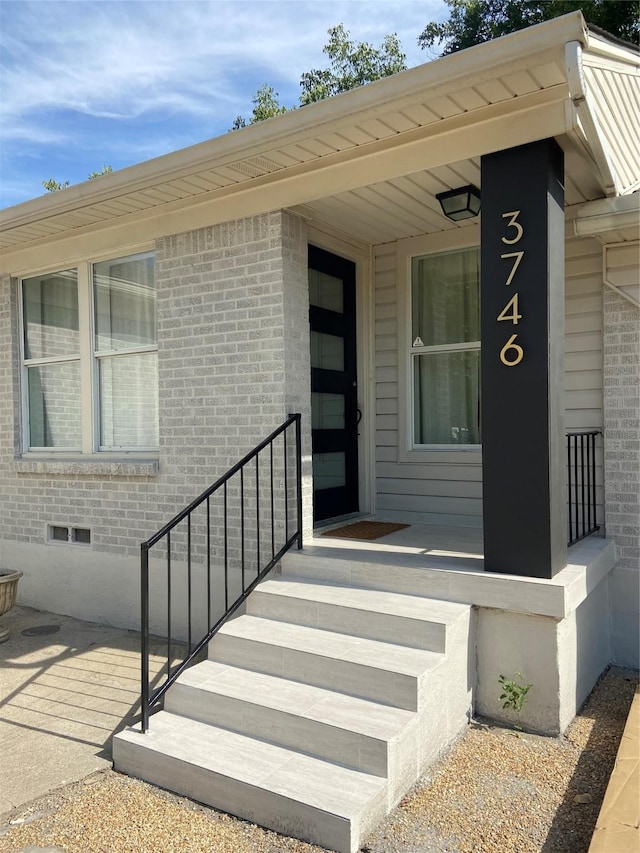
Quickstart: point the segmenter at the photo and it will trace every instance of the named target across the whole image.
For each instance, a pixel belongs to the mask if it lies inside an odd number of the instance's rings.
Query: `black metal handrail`
[[[596,519],[597,498],[596,493],[596,437],[601,434],[597,429],[567,434],[567,477],[568,509],[568,544],[570,545],[596,532],[600,529]]]
[[[223,624],[240,606],[256,586],[294,544],[302,549],[301,428],[301,414],[289,415],[287,420],[167,524],[141,545],[142,686],[141,690],[142,732],[148,731],[150,715],[171,685],[204,649]],[[159,619],[166,627],[166,662],[159,675],[165,679],[152,690],[150,679],[151,618],[150,577],[150,551],[155,545],[165,552],[160,558],[167,570],[158,569],[164,589],[158,596],[164,600]],[[182,557],[181,569],[186,575],[186,655],[173,666],[174,631],[172,595],[175,587],[176,557]],[[212,503],[220,492],[222,520],[217,533],[212,528]],[[222,612],[213,613],[215,585],[224,587]],[[193,642],[192,631],[196,615],[207,627],[201,639]],[[281,452],[278,471],[274,467],[274,449]],[[268,480],[260,477],[261,466],[267,468]],[[291,448],[290,430],[295,432],[295,447]],[[277,490],[273,478],[279,476],[281,488]],[[240,590],[231,603],[234,584]],[[295,531],[289,531],[295,515]],[[184,521],[187,530],[179,530]],[[197,564],[202,571],[196,574]],[[202,509],[204,518],[197,514]]]

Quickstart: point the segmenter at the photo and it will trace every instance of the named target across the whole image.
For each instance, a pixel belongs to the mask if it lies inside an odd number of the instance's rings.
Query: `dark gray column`
[[[549,139],[482,157],[481,288],[483,509],[485,570],[548,579],[566,565],[567,540],[566,515],[564,401],[564,154],[555,141]]]

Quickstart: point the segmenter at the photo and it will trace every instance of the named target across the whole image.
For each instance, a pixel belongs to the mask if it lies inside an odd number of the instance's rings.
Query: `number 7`
[[[517,252],[501,254],[501,259],[511,258],[515,258],[512,269],[505,283],[508,287],[510,285],[521,261],[524,255],[524,251],[519,251]]]

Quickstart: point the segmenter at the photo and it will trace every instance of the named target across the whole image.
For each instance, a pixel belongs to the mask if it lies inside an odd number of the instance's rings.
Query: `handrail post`
[[[296,488],[297,508],[298,530],[297,547],[299,551],[303,548],[303,524],[302,487],[302,458],[301,435],[301,413],[295,414],[296,454]]]
[[[196,659],[222,625],[232,616],[256,586],[297,542],[298,548],[302,548],[302,465],[301,414],[290,414],[286,421],[230,469],[203,493],[141,545],[141,726],[143,734],[148,731],[152,710],[155,711],[171,686],[188,666]],[[150,594],[149,551],[166,536],[167,552],[167,671],[165,680],[155,688],[150,681]],[[296,440],[296,493],[298,529],[291,537],[286,524],[284,541],[276,553],[274,521],[275,503],[273,468],[273,440],[283,434],[286,449],[286,433],[295,422]],[[187,518],[187,590],[188,646],[186,656],[171,670],[171,531]],[[192,641],[192,568],[193,570],[191,513],[206,501],[207,583],[207,632],[195,645]],[[225,613],[211,626],[211,536],[210,497],[221,487],[224,491],[223,524],[224,528]],[[240,479],[240,555],[242,578],[242,594],[231,604],[229,600],[228,575],[229,562],[228,517],[228,483],[238,472]],[[255,466],[257,563],[255,579],[245,588],[246,555],[245,550],[245,532],[246,522],[244,469],[255,459]],[[268,445],[270,449],[270,493],[272,536],[271,559],[263,566],[260,559],[260,454]],[[285,460],[285,517],[287,511],[288,489],[286,485],[287,458]]]
[[[141,702],[142,724],[142,733],[147,733],[149,726],[149,566],[148,543],[141,543],[141,628],[142,632],[141,643]]]
[[[592,468],[591,474],[593,479],[591,483],[592,489],[593,523],[594,528],[597,526],[597,503],[596,480],[596,440],[597,434],[592,435],[592,460],[591,458]]]

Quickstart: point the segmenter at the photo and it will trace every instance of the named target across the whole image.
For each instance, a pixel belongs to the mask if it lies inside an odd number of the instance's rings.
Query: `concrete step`
[[[149,734],[126,729],[113,740],[114,765],[116,769],[288,835],[294,836],[342,853],[356,853],[361,842],[387,811],[386,780],[212,725],[162,711],[154,716]]]
[[[225,624],[209,645],[208,659],[330,689],[408,710],[415,711],[423,704],[427,673],[442,664],[443,655],[432,651],[407,647],[306,626],[243,615]]]
[[[112,749],[116,768],[268,827],[343,853],[354,853],[377,824],[465,726],[473,682],[473,614],[470,606],[405,594],[285,575],[263,583],[248,599],[246,613],[226,623],[210,643],[207,660],[185,671],[165,695],[165,710],[151,717],[149,734],[128,730],[115,736]]]
[[[287,575],[268,580],[260,584],[247,603],[247,612],[251,615],[336,631],[346,631],[352,635],[437,652],[444,652],[448,625],[467,612],[468,606],[445,601],[438,601],[422,597],[377,590],[325,583]]]
[[[412,712],[314,686],[209,660],[187,669],[169,690],[165,700],[165,710],[262,739],[378,776],[397,773],[403,756],[410,750],[417,751],[415,716]]]

